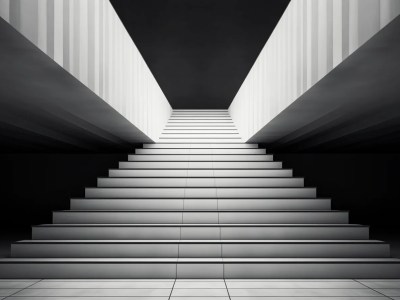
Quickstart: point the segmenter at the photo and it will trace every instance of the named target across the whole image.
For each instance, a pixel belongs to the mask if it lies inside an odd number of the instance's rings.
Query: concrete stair
[[[71,209],[53,212],[53,223],[32,226],[32,239],[12,243],[11,258],[0,259],[0,278],[90,278],[116,279],[137,278],[286,278],[400,278],[400,261],[390,257],[390,245],[381,241],[369,240],[369,226],[349,224],[349,212],[331,210],[331,199],[317,197],[317,188],[305,186],[304,179],[293,177],[293,170],[282,168],[282,162],[274,161],[273,156],[256,144],[244,144],[227,110],[174,110],[157,143],[144,145],[119,164],[119,168],[109,170],[109,177],[98,178],[97,186],[85,188],[85,198],[71,198]]]

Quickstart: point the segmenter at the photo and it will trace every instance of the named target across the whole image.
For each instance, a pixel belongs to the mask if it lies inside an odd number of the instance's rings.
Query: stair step
[[[241,224],[245,223],[250,224],[266,223],[271,224],[280,224],[284,223],[297,224],[344,224],[348,223],[348,212],[344,211],[266,211],[181,211],[129,211],[125,210],[119,211],[104,211],[100,210],[96,211],[77,211],[67,210],[53,212],[53,223],[58,224],[131,224],[139,223],[140,224],[176,224],[181,223],[192,224],[196,223],[203,224],[214,224],[218,223],[231,224]]]
[[[282,279],[297,278],[337,279],[344,278],[400,278],[400,260],[388,258],[261,258],[156,258],[149,259],[145,258],[25,258],[7,258],[0,260],[0,278],[45,278],[68,279],[74,278],[107,279],[158,278],[226,278],[231,279],[239,278],[243,279],[250,278],[278,278]]]
[[[188,113],[182,114],[184,113],[175,114],[171,114],[169,121],[170,121],[173,119],[180,118],[191,119],[195,120],[198,118],[227,118],[231,120],[232,120],[231,115],[230,117],[229,113],[223,112],[225,113],[212,113],[214,114],[206,113]]]
[[[194,240],[264,240],[270,239],[275,240],[319,240],[324,239],[335,240],[339,239],[364,240],[368,239],[369,234],[369,230],[368,226],[349,224],[277,224],[273,225],[269,224],[220,224],[47,224],[32,227],[32,233],[33,239],[71,240],[130,240],[134,239],[145,240],[154,240],[158,239],[165,240],[177,240],[181,239]]]
[[[192,178],[184,177],[182,178],[98,178],[97,183],[98,187],[181,187],[227,187],[304,187],[304,178]]]
[[[82,199],[71,199],[71,209],[78,210],[122,210],[126,209],[137,210],[155,209],[162,210],[176,210],[183,209],[188,210],[192,209],[213,210],[219,209],[224,210],[261,210],[265,209],[286,210],[329,210],[331,207],[331,199],[320,199],[316,198],[312,199],[241,199],[173,199],[170,198],[166,199],[104,199],[84,198]]]
[[[175,119],[168,121],[167,125],[168,124],[170,125],[175,123],[188,124],[199,124],[201,125],[205,123],[208,124],[219,124],[224,123],[233,124],[233,123],[232,119],[192,119],[188,118],[186,119]]]
[[[191,126],[187,126],[177,123],[173,124],[166,124],[166,126],[164,130],[210,130],[208,131],[217,130],[237,130],[235,126],[232,124],[220,124],[214,125],[204,124]]]
[[[172,134],[166,133],[162,133],[159,139],[239,139],[240,141],[241,137],[237,134],[239,133],[225,133],[221,134],[213,133],[198,134],[184,133],[176,134],[178,133],[170,133]]]
[[[189,143],[161,143],[147,144],[143,144],[143,148],[148,149],[168,149],[172,148],[185,149],[192,149],[190,148],[202,149],[206,148],[207,149],[253,149],[258,148],[258,144],[233,143],[223,143],[218,142],[210,144],[204,143],[195,143],[197,144]]]
[[[247,198],[316,198],[316,188],[85,188],[85,197],[90,198]]]
[[[211,123],[213,124],[207,123],[197,123],[186,125],[188,124],[180,123],[173,123],[171,124],[166,124],[165,130],[168,129],[199,129],[197,130],[204,129],[235,129],[235,127],[233,123]]]
[[[293,173],[291,169],[220,169],[112,169],[108,171],[110,177],[209,177],[214,178],[223,177],[227,178],[244,177],[292,177]]]
[[[199,128],[193,129],[184,128],[178,129],[168,129],[168,128],[163,130],[162,134],[191,134],[195,135],[200,134],[238,134],[238,132],[236,128],[227,128],[223,129],[219,128],[197,129]]]
[[[136,149],[135,153],[138,154],[154,155],[179,154],[193,155],[200,154],[206,154],[210,155],[214,154],[229,155],[252,155],[256,154],[258,155],[262,154],[266,154],[266,149],[255,149],[257,148],[251,149],[252,148],[246,149],[247,148],[239,149],[193,149],[188,148],[186,149]]]
[[[230,117],[229,113],[227,112],[217,112],[209,113],[211,112],[205,113],[194,113],[196,112],[188,113],[190,112],[184,113],[177,113],[173,112],[171,115],[171,117],[191,117],[208,116],[206,117],[212,116],[217,117],[215,116]]]
[[[205,139],[200,138],[196,139],[192,138],[193,139],[185,138],[180,139],[174,138],[170,138],[172,139],[166,138],[160,138],[159,140],[160,142],[171,143],[196,143],[200,144],[209,143],[225,143],[229,144],[232,143],[239,142],[242,140],[239,138],[236,139],[232,138],[213,138],[215,139],[209,138],[203,138]]]
[[[186,119],[190,120],[205,119],[205,120],[212,119],[225,119],[232,120],[232,119],[229,114],[222,114],[224,115],[218,114],[207,114],[197,115],[193,114],[189,115],[181,114],[178,115],[172,114],[169,119],[169,122],[173,120],[180,119]]]
[[[282,168],[282,162],[264,162],[260,161],[252,162],[214,162],[210,161],[208,162],[119,162],[119,168],[127,168],[132,169],[136,168],[143,169],[214,169],[212,168],[221,169],[265,169]]]
[[[171,161],[175,162],[179,161],[188,162],[196,161],[205,162],[236,162],[251,161],[249,162],[260,161],[264,162],[267,161],[273,161],[273,155],[258,154],[248,155],[243,154],[239,155],[232,155],[210,154],[212,155],[204,154],[197,154],[189,155],[183,154],[173,155],[175,154],[159,155],[134,154],[128,156],[128,161],[156,161],[167,162]]]
[[[354,258],[390,257],[390,249],[389,245],[380,241],[364,240],[290,240],[283,241],[277,240],[248,240],[244,241],[230,240],[94,240],[90,241],[84,240],[27,240],[14,243],[11,247],[11,257],[46,257],[53,258],[57,257],[80,258],[100,257],[119,258],[196,258],[216,258],[220,257],[229,258],[329,258],[337,257]]]

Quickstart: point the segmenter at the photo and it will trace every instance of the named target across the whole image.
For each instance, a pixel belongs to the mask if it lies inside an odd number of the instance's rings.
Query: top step
[[[166,149],[170,148],[181,149],[244,149],[242,148],[249,149],[253,149],[258,148],[258,144],[235,143],[155,143],[153,144],[145,144],[144,143],[143,148],[148,149]]]
[[[174,108],[173,113],[185,113],[189,112],[200,113],[218,113],[222,112],[225,113],[229,113],[227,109],[175,109]]]

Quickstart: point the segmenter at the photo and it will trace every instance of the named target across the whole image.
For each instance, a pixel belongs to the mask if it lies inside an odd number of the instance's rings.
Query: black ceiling
[[[111,0],[111,2],[171,104],[173,108],[190,108],[194,109],[217,108],[228,108],[230,104],[258,55],[280,18],[290,0],[145,0]]]

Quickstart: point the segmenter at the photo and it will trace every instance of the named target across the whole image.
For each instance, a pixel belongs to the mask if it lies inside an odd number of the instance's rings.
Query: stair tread
[[[190,200],[238,200],[236,201],[243,200],[243,201],[250,200],[280,200],[278,201],[285,200],[331,200],[331,198],[324,198],[320,197],[316,198],[204,198],[198,197],[200,198],[190,198]],[[82,198],[72,198],[70,199],[77,200],[140,200],[140,198],[111,198],[113,197],[107,198],[98,198],[94,197],[88,198],[80,197]],[[151,200],[164,200],[168,201],[173,200],[188,200],[185,198],[145,198],[144,201]]]
[[[58,263],[94,263],[98,262],[111,263],[171,263],[179,262],[186,263],[203,263],[207,262],[216,263],[220,263],[224,262],[229,263],[392,263],[400,264],[400,259],[394,258],[1,258],[0,263]]]
[[[108,169],[114,171],[119,170],[117,171],[124,170],[122,171],[129,170],[135,171],[138,170],[149,170],[146,168],[116,168],[112,169]],[[278,168],[280,169],[272,168],[259,168],[255,170],[261,171],[264,170],[274,171],[279,170],[289,170],[291,171],[293,169],[287,168]],[[247,168],[239,168],[241,169],[235,168],[231,168],[230,171],[239,171],[248,170],[252,171],[255,169]],[[205,169],[200,169],[204,171],[211,170],[228,170],[225,168],[203,168]],[[152,168],[151,170],[155,171],[156,170],[174,170],[173,168],[169,169]],[[186,168],[189,170],[197,170],[197,168]],[[131,161],[124,161],[127,162],[133,162]]]
[[[140,153],[130,153],[127,155],[144,156],[152,156],[150,155],[157,156],[273,156],[273,154],[267,153],[259,154],[257,153],[253,154],[243,153],[235,154],[229,153],[225,154],[221,153],[214,153],[206,154],[208,153],[197,154],[187,153],[183,154],[179,153],[155,154],[150,153],[146,154]],[[261,149],[259,148],[258,148],[256,149]]]
[[[286,180],[295,179],[304,179],[304,177],[286,177],[270,176],[272,177],[262,176],[257,177],[251,176],[237,176],[233,177],[221,176],[210,176],[206,177],[202,176],[167,176],[169,177],[161,176],[157,176],[147,177],[139,176],[135,177],[129,176],[130,177],[125,176],[121,177],[117,176],[112,176],[114,177],[98,177],[98,179],[127,179],[131,178],[138,179],[144,179],[148,180],[157,179],[201,179],[207,179],[212,178],[236,180],[239,179],[282,179]]]
[[[177,243],[190,243],[200,244],[207,243],[218,244],[222,243],[233,244],[387,244],[383,241],[377,240],[22,240],[13,243],[16,244],[47,244],[45,243],[58,244],[68,243],[77,244],[95,244],[99,243],[106,244],[130,244],[128,243],[137,244],[160,244],[164,243],[168,244]]]
[[[159,163],[166,162],[166,163],[173,162],[200,162],[204,163],[209,162],[222,162],[226,163],[233,162],[256,162],[260,163],[267,162],[283,162],[279,160],[220,160],[216,159],[204,160],[197,160],[193,159],[181,160],[153,160],[149,159],[147,160],[130,160],[120,161],[123,162],[128,162],[132,163],[143,162],[155,162]]]
[[[213,187],[215,186],[209,187],[179,187],[180,186],[174,187],[167,187],[163,186],[159,187],[95,187],[91,186],[93,187],[88,187],[85,189],[157,189],[208,189],[315,189],[317,188],[313,186],[299,187],[262,187],[264,186],[258,187],[251,187],[253,186],[245,187]]]
[[[81,213],[79,212],[90,213],[105,213],[109,212],[116,213],[120,212],[121,213],[148,213],[146,212],[155,213],[166,213],[170,212],[195,213],[225,213],[223,212],[230,213],[242,213],[240,212],[247,213],[281,213],[279,212],[286,213],[346,213],[349,211],[343,210],[242,210],[244,209],[236,210],[206,210],[202,209],[196,210],[191,209],[189,210],[147,210],[149,209],[143,210],[108,210],[110,209],[104,210],[95,210],[92,209],[88,210],[57,210],[53,212],[59,212],[72,213],[76,212]]]
[[[188,223],[170,223],[166,224],[158,223],[145,223],[147,224],[139,223],[134,223],[124,224],[120,223],[96,224],[84,223],[80,224],[76,223],[66,224],[59,223],[57,224],[45,224],[35,225],[31,227],[112,227],[110,226],[117,227],[369,227],[368,225],[352,224],[339,224],[341,223],[330,224],[272,224],[254,223],[250,224],[248,223],[244,224],[234,223],[230,224],[218,223],[198,223],[194,224]]]

